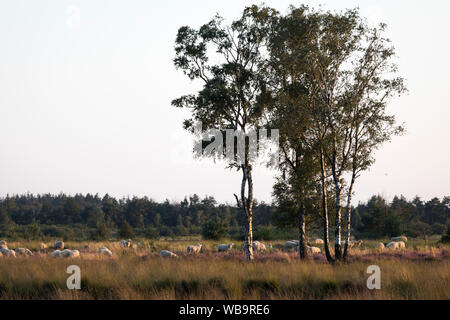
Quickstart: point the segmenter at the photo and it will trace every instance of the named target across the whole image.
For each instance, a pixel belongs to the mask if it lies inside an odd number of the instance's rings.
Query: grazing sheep
[[[191,245],[187,246],[187,253],[193,253],[195,254],[200,253],[202,246],[203,245],[199,243],[195,245]]]
[[[80,257],[80,252],[77,250],[72,250],[66,249],[61,252],[60,251],[59,257],[70,258],[76,258]]]
[[[7,242],[5,240],[1,240],[0,243],[0,249],[8,249]]]
[[[123,247],[128,248],[132,247],[132,240],[130,239],[126,240],[122,240],[120,243],[120,246]]]
[[[80,257],[80,253],[79,250],[72,250],[72,258],[78,258]]]
[[[256,240],[252,242],[252,247],[254,251],[258,251],[261,252],[266,250],[266,245]],[[244,250],[245,251],[247,247],[247,243],[244,243],[242,250]]]
[[[308,253],[313,254],[321,253],[321,249],[317,247],[314,247],[306,246]]]
[[[253,249],[256,251],[265,251],[266,249],[266,245],[258,241],[254,241],[252,245]]]
[[[109,248],[104,247],[100,247],[98,252],[100,255],[104,255],[108,257],[112,257],[113,254],[112,254],[111,250],[107,249]]]
[[[386,247],[385,246],[381,241],[380,243],[378,243],[377,248],[378,250],[382,250]]]
[[[386,246],[386,248],[393,249],[402,249],[406,248],[405,242],[401,241],[396,242],[395,241],[388,243]]]
[[[3,256],[8,257],[14,257],[15,259],[16,255],[15,251],[7,249],[8,248],[0,248],[0,252]]]
[[[56,241],[54,244],[54,249],[61,250],[65,249],[64,248],[64,242],[62,241]]]
[[[53,258],[61,257],[62,251],[58,250],[56,250],[54,251],[49,255]]]
[[[223,252],[230,251],[232,248],[234,244],[232,243],[228,243],[230,244],[219,244],[218,247],[218,252]]]
[[[40,243],[38,246],[39,250],[44,250],[48,248],[48,246],[44,243]]]
[[[297,240],[294,240],[290,241],[286,241],[284,247],[286,249],[290,249],[298,247],[299,243]]]
[[[163,257],[167,257],[174,258],[178,257],[175,253],[165,250],[163,250],[160,252],[160,256]]]
[[[321,239],[317,238],[319,239],[315,239],[313,243],[316,244],[324,244],[324,243],[323,239]]]
[[[352,248],[354,247],[361,248],[359,247],[363,244],[363,240],[357,240],[359,241],[351,240],[350,240],[348,244],[348,248]],[[346,242],[347,241],[344,241],[344,246]]]
[[[393,237],[392,236],[391,241],[398,242],[400,241],[407,242],[408,240],[406,236],[400,236],[398,237]]]
[[[16,255],[27,256],[32,256],[33,254],[30,249],[24,248],[16,248],[15,251]]]

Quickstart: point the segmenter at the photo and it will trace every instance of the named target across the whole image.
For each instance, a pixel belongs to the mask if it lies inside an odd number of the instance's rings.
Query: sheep
[[[290,249],[298,247],[299,243],[297,240],[294,240],[290,241],[286,241],[284,247],[286,249]]]
[[[199,243],[195,245],[191,245],[187,246],[187,253],[193,253],[195,254],[200,253],[202,246],[203,245]]]
[[[228,243],[230,244],[219,244],[218,247],[218,252],[223,252],[230,251],[232,248],[234,244],[232,243]]]
[[[265,251],[267,246],[262,243],[258,241],[254,241],[252,245],[253,249],[256,251]]]
[[[72,258],[79,257],[79,251],[77,250],[72,250],[66,249],[62,251],[59,256],[61,257],[68,258]]]
[[[314,247],[306,246],[308,253],[313,254],[321,253],[321,249],[317,247]]]
[[[24,248],[16,248],[15,251],[16,255],[27,256],[32,256],[33,254],[30,249]]]
[[[406,248],[405,242],[401,241],[396,242],[395,241],[388,243],[386,246],[386,248],[393,249],[402,249]]]
[[[56,241],[54,244],[54,249],[61,250],[65,249],[64,248],[64,242],[62,241]]]
[[[61,257],[62,251],[58,250],[56,250],[54,251],[49,255],[53,258],[56,258]]]
[[[120,246],[123,247],[128,248],[132,247],[132,240],[130,239],[126,240],[122,240],[120,243]]]
[[[400,241],[407,242],[408,240],[406,236],[400,236],[398,237],[393,237],[392,236],[391,241],[398,242]]]
[[[177,258],[178,256],[174,253],[166,250],[162,250],[160,253],[160,256],[163,257]]]
[[[8,248],[0,248],[0,252],[3,256],[8,257],[14,257],[15,259],[16,255],[15,251],[7,249]]]
[[[0,243],[0,249],[8,249],[7,242],[5,240],[1,240]]]
[[[363,240],[354,241],[356,240],[350,240],[348,244],[348,248],[358,247],[358,248],[363,244]],[[343,241],[344,245],[345,245],[346,241]]]
[[[39,250],[45,250],[49,247],[44,243],[40,243],[38,246]]]
[[[256,240],[252,242],[252,247],[254,251],[265,251],[266,249],[266,245]],[[242,250],[246,250],[247,246],[247,243],[244,243]]]
[[[379,244],[378,242],[377,249],[379,250],[383,250],[385,247],[384,243],[380,242]]]
[[[112,254],[111,250],[107,249],[109,248],[104,247],[100,247],[98,251],[98,252],[100,255],[104,255],[108,257],[112,257],[113,254]]]
[[[72,258],[78,258],[80,257],[80,253],[79,250],[72,250]]]
[[[324,243],[323,239],[322,239],[316,238],[318,239],[315,239],[313,243],[316,244],[324,244]]]

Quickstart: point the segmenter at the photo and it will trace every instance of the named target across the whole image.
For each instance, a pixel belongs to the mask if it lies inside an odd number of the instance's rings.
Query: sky
[[[220,202],[234,203],[233,193],[240,191],[241,173],[226,169],[223,163],[192,159],[192,138],[182,128],[182,121],[188,117],[188,111],[171,107],[170,101],[182,95],[195,92],[200,84],[191,81],[173,66],[174,42],[178,28],[185,25],[196,27],[208,22],[217,12],[229,22],[238,17],[245,6],[260,2],[231,0],[225,1],[157,1],[75,0],[3,1],[0,6],[0,196],[28,193],[107,194],[117,197],[147,196],[158,201],[168,199],[179,202],[187,195],[213,196]],[[400,74],[405,77],[409,93],[391,102],[388,109],[408,129],[403,136],[395,138],[376,152],[376,162],[356,183],[355,201],[367,201],[373,194],[381,194],[389,199],[400,194],[411,200],[416,194],[426,200],[436,197],[450,196],[450,102],[448,98],[450,66],[448,37],[450,2],[446,0],[414,1],[292,1],[277,0],[264,2],[285,14],[290,5],[306,4],[332,10],[358,7],[370,23],[386,22],[388,26],[386,35],[391,39],[396,49]],[[275,172],[258,165],[254,170],[254,193],[258,200],[270,202]]]

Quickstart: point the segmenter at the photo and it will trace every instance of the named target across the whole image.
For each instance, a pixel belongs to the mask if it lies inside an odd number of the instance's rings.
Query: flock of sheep
[[[50,253],[50,256],[54,258],[80,258],[80,251],[65,248],[64,242],[60,241],[56,241],[53,246],[54,251]],[[17,248],[13,250],[9,249],[6,241],[2,240],[0,242],[0,257],[32,256],[33,252],[26,248]],[[377,250],[392,249],[402,249],[406,248],[407,239],[404,235],[400,237],[391,238],[391,242],[385,244],[381,242],[377,245]],[[263,252],[269,249],[273,249],[272,245],[267,245],[255,240],[252,247],[255,252]],[[299,244],[299,240],[291,240],[285,242],[283,249],[288,251],[293,249],[298,250]],[[199,243],[195,245],[188,245],[186,249],[187,254],[197,254],[201,252],[202,244]],[[132,239],[120,241],[120,247],[136,249],[140,246],[132,242]],[[233,242],[228,244],[219,244],[217,248],[217,252],[229,252],[234,246]],[[99,247],[98,252],[99,256],[112,257],[113,255],[112,251],[106,247]],[[167,250],[163,250],[159,253],[161,257],[177,258],[177,254]],[[319,247],[306,245],[309,254],[320,254],[321,250]],[[349,243],[349,248],[359,247],[363,244],[362,240],[355,241],[351,240]],[[47,244],[41,243],[39,247],[40,252],[48,250]],[[320,245],[324,243],[322,239],[317,239],[312,242],[317,245]],[[245,250],[247,244],[244,244],[242,249]]]

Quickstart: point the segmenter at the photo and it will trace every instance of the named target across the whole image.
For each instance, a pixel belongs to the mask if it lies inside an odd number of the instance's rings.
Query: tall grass
[[[436,248],[423,245],[400,253],[380,253],[370,247],[352,251],[351,262],[331,266],[319,255],[305,262],[299,260],[296,253],[276,250],[256,255],[256,263],[248,264],[244,261],[242,253],[237,249],[229,253],[221,254],[215,252],[216,242],[206,242],[203,252],[197,256],[184,255],[187,242],[144,242],[139,250],[121,249],[117,243],[68,243],[67,247],[82,250],[81,259],[52,259],[46,254],[14,259],[0,257],[0,299],[450,299],[450,261],[447,247]],[[74,264],[81,268],[82,290],[70,290],[66,289],[67,267]],[[381,290],[369,290],[366,286],[368,265],[378,265],[381,270]],[[104,244],[114,251],[114,258],[101,258],[94,252]],[[178,259],[160,258],[157,253],[159,249],[168,249],[181,254]],[[19,246],[37,248],[37,242],[22,243],[9,243],[11,248]]]

